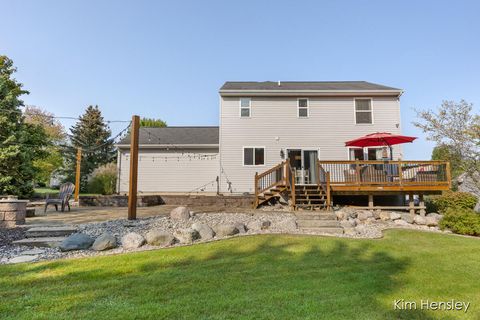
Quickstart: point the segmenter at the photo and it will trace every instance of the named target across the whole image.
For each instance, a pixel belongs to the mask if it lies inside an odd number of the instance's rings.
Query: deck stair
[[[13,244],[18,245],[34,247],[58,247],[64,239],[78,230],[74,227],[70,226],[42,226],[40,227],[35,227],[31,228],[26,231],[26,238],[21,240],[13,241]]]
[[[296,208],[308,209],[312,210],[319,209],[327,209],[327,195],[324,189],[321,185],[297,185],[295,188],[295,202]]]
[[[297,223],[298,227],[303,231],[308,232],[314,232],[330,234],[343,234],[344,230],[341,226],[334,213],[330,210],[323,210],[319,211],[296,211]]]

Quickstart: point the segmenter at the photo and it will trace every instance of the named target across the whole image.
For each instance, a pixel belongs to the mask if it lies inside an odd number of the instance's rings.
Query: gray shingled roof
[[[301,90],[340,91],[347,90],[352,91],[356,90],[360,91],[369,90],[390,90],[401,91],[401,89],[391,87],[364,81],[321,81],[309,82],[281,81],[279,87],[278,81],[252,82],[232,82],[228,81],[220,88],[220,92],[227,90],[239,90],[237,91],[246,90]]]
[[[176,127],[154,128],[140,128],[139,143],[141,145],[164,145],[168,144],[179,145],[198,145],[207,144],[214,145],[219,143],[219,127],[208,127],[205,126],[201,127]],[[130,135],[128,135],[120,141],[118,145],[130,145]]]

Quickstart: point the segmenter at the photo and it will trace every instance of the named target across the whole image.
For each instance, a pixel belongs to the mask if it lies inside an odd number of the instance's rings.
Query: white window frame
[[[349,161],[355,161],[355,159],[351,159],[350,154],[351,156],[350,150],[353,149],[357,149],[362,150],[364,159],[367,159],[365,160],[359,160],[362,161],[373,161],[375,160],[368,159],[368,153],[369,149],[383,149],[383,147],[381,146],[374,146],[370,147],[347,147],[348,155],[347,154]],[[390,152],[391,151],[387,148],[388,155],[391,157]]]
[[[266,150],[265,146],[243,146],[242,149],[242,163],[244,167],[261,167],[265,166],[266,162]],[[256,165],[255,162],[255,148],[262,149],[263,149],[264,155],[264,160],[263,164],[260,164]],[[245,149],[253,149],[253,164],[249,165],[250,164],[245,164]]]
[[[251,98],[245,97],[241,97],[239,100],[239,117],[242,118],[251,118]],[[248,108],[246,107],[242,107],[242,99],[247,99],[249,102]],[[248,109],[249,111],[249,116],[242,116],[242,109]]]
[[[358,126],[369,126],[374,125],[374,112],[373,99],[370,97],[356,97],[353,99],[354,119],[354,124]],[[370,110],[369,112],[371,113],[371,123],[357,123],[357,117],[356,100],[370,100]],[[359,112],[367,112],[369,111],[362,110],[358,111]]]
[[[309,109],[310,111],[309,104],[309,99],[307,98],[298,98],[297,101],[297,118],[301,119],[304,118],[309,118]],[[300,116],[300,109],[307,109],[307,115],[306,117]],[[306,100],[307,102],[307,106],[306,108],[302,107],[300,107],[300,100]]]

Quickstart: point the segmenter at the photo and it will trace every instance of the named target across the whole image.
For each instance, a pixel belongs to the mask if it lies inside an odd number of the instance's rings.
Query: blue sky
[[[405,147],[405,159],[429,159],[432,146],[411,123],[415,115],[411,108],[437,107],[443,99],[454,100],[465,99],[475,104],[477,112],[480,104],[480,1],[195,1],[26,1],[0,0],[2,15],[0,22],[0,53],[12,58],[18,68],[17,78],[32,93],[24,98],[26,103],[40,106],[58,115],[79,116],[88,104],[99,104],[107,119],[118,120],[129,119],[132,113],[164,119],[171,125],[218,125],[218,89],[226,80],[285,80],[364,80],[402,88],[406,91],[401,100],[403,133],[421,137],[419,141]],[[118,132],[123,124],[114,124],[111,129]]]

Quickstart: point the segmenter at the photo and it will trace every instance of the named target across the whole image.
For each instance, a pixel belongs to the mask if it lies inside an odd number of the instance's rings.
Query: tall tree
[[[82,148],[81,175],[81,190],[86,191],[88,177],[97,167],[109,163],[115,159],[115,154],[113,142],[111,138],[111,131],[108,125],[105,121],[98,106],[92,106],[90,105],[74,126],[70,128],[71,134],[71,145],[66,152],[66,176],[68,181],[73,181],[75,176],[76,156],[77,148]]]
[[[32,124],[40,126],[43,128],[47,136],[48,145],[45,149],[45,156],[34,160],[34,166],[36,170],[35,179],[37,183],[41,183],[48,184],[54,171],[60,171],[63,167],[63,156],[59,146],[65,143],[66,135],[63,125],[59,121],[55,119],[53,114],[38,107],[32,106],[27,106],[24,113],[26,122]]]
[[[140,121],[140,126],[143,127],[149,127],[156,128],[167,127],[167,123],[164,121],[160,119],[148,118],[142,118]]]
[[[423,110],[417,111],[417,115],[421,121],[414,122],[414,125],[420,128],[426,133],[429,140],[435,141],[437,145],[447,149],[450,157],[458,160],[458,170],[466,173],[474,182],[479,189],[480,187],[480,156],[480,116],[473,113],[473,104],[461,100],[460,102],[450,101],[444,101],[438,109],[438,111],[428,110]]]
[[[22,89],[23,85],[14,79],[13,75],[16,71],[12,60],[5,56],[0,56],[0,194],[11,194],[23,197],[28,197],[33,193],[35,169],[33,163],[34,159],[45,156],[46,135],[42,127],[31,123],[26,123],[20,108],[24,106],[23,102],[20,98],[23,94],[28,94],[28,91]]]

